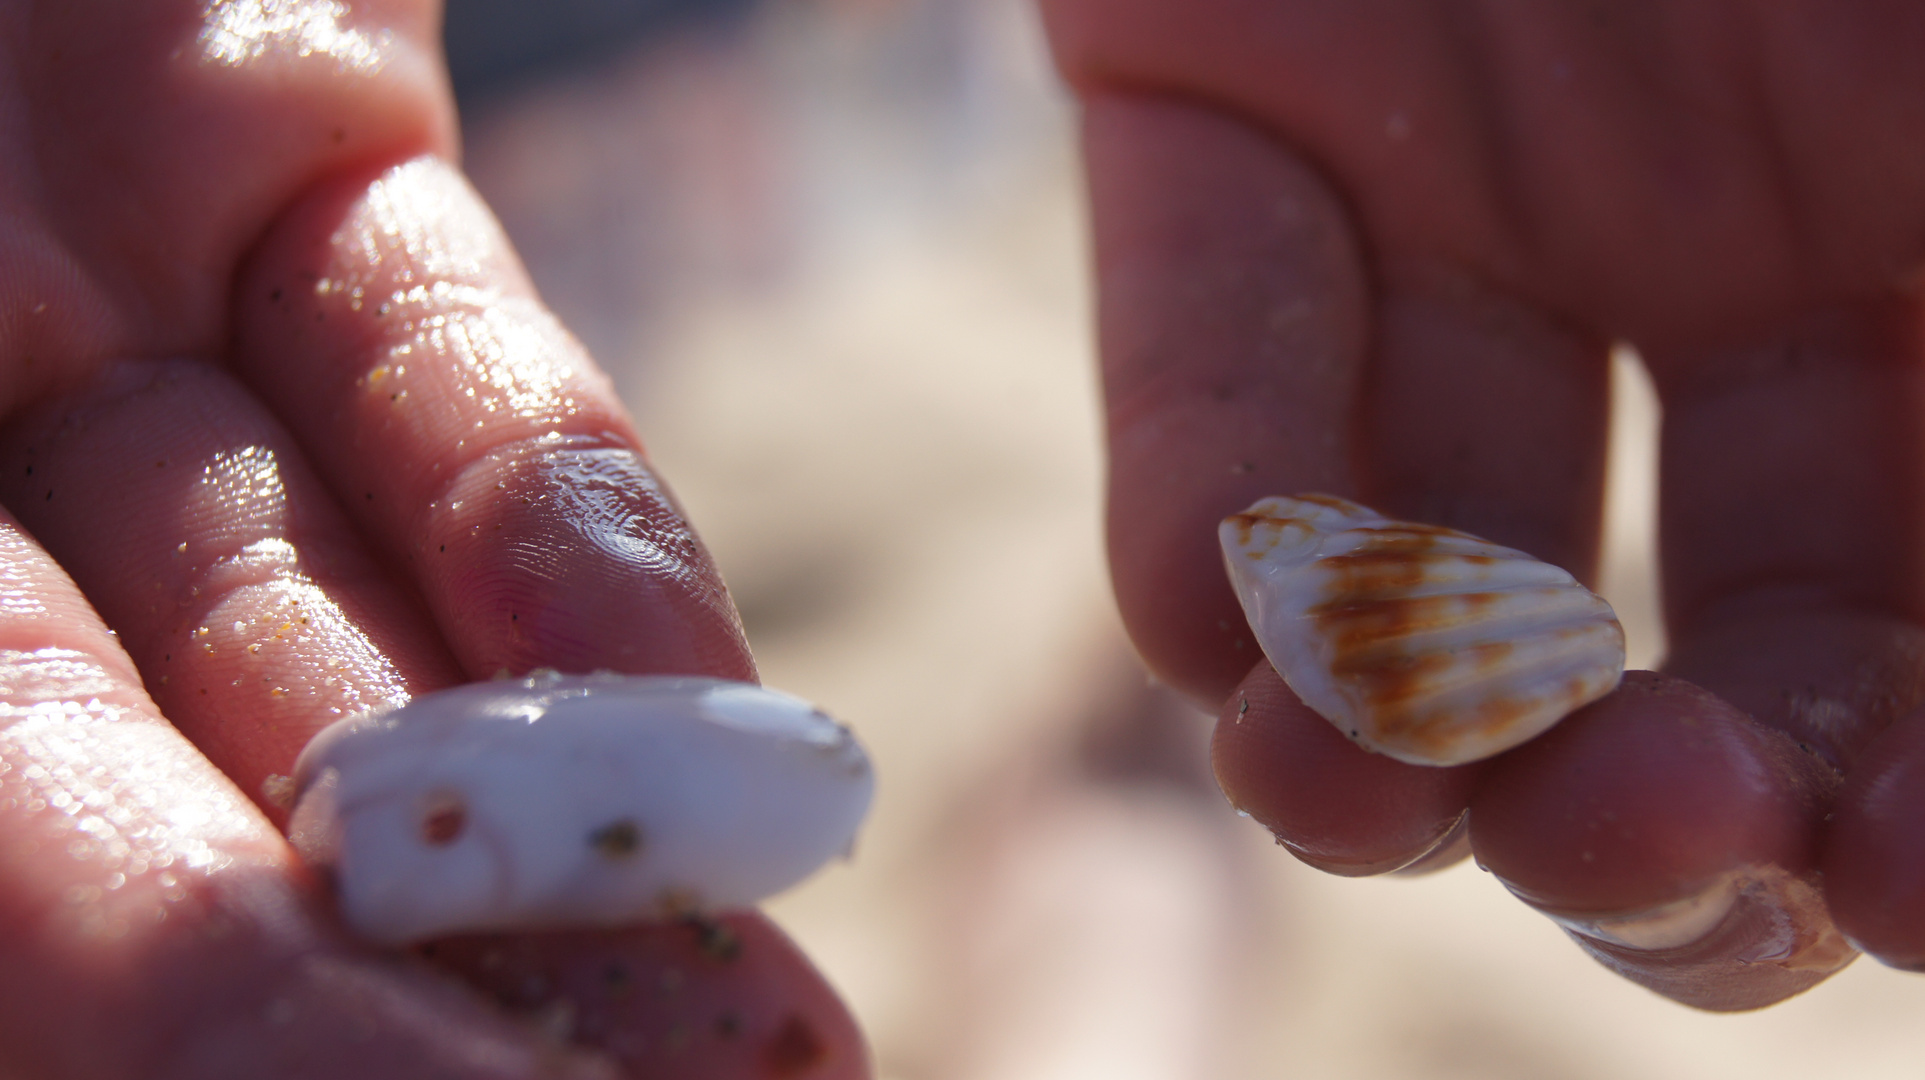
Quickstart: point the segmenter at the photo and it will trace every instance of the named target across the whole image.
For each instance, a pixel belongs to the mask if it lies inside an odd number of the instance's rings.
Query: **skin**
[[[708,557],[658,477],[606,379],[541,304],[498,228],[455,168],[455,121],[437,50],[439,7],[430,3],[21,2],[0,5],[0,505],[0,1071],[52,1078],[261,1076],[460,1077],[606,1076],[655,1069],[665,1019],[644,1005],[600,1003],[586,981],[549,978],[607,957],[661,963],[693,949],[686,926],[469,942],[443,959],[380,952],[352,940],[333,916],[328,891],[284,845],[276,784],[310,734],[343,714],[462,681],[539,666],[755,677],[735,613]],[[732,1038],[675,1046],[680,1067],[708,1076],[866,1077],[869,1068],[846,1012],[802,956],[757,915],[731,921],[740,961],[691,967],[687,984],[706,1009],[738,1017]],[[597,1016],[593,1038],[555,1026],[561,1014]],[[802,1054],[791,1017],[818,1036]]]
[[[1756,1008],[1814,984],[1853,956],[1839,931],[1888,964],[1925,967],[1925,842],[1913,825],[1925,800],[1925,620],[1919,270],[1925,242],[1925,12],[1910,3],[1625,3],[1044,0],[1058,63],[1083,100],[1110,453],[1110,562],[1124,620],[1154,672],[1222,713],[1214,757],[1225,791],[1313,864],[1353,874],[1442,861],[1469,848],[1520,897],[1582,930],[1578,941],[1618,973],[1703,1009]],[[1301,706],[1259,657],[1221,572],[1214,523],[1264,495],[1328,491],[1398,516],[1465,529],[1593,577],[1600,529],[1609,343],[1634,343],[1651,369],[1663,403],[1661,558],[1671,652],[1664,676],[1641,676],[1537,742],[1481,764],[1430,772],[1363,755]],[[1692,941],[1671,941],[1650,928],[1711,906],[1727,915]],[[1599,929],[1643,917],[1636,948]]]

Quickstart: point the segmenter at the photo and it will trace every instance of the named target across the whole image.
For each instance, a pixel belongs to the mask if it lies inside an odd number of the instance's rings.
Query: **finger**
[[[1438,261],[1390,254],[1381,261],[1376,320],[1378,336],[1368,370],[1361,444],[1362,502],[1398,518],[1457,528],[1556,563],[1583,580],[1594,580],[1601,530],[1608,399],[1608,341],[1521,301],[1495,293],[1469,275]]]
[[[1215,728],[1211,754],[1218,782],[1234,806],[1270,829],[1280,844],[1300,859],[1327,872],[1358,876],[1442,863],[1463,853],[1456,840],[1482,765],[1438,768],[1409,765],[1362,749],[1302,703],[1265,660],[1232,692]]]
[[[1890,781],[1917,773],[1914,745],[1899,733],[1855,776],[1868,743],[1925,702],[1925,521],[1925,433],[1916,421],[1925,405],[1919,309],[1912,300],[1885,299],[1817,311],[1736,346],[1647,350],[1665,407],[1662,546],[1667,612],[1673,643],[1669,669],[1706,687],[1849,773],[1850,794],[1837,810],[1845,821],[1830,833],[1840,847],[1824,858],[1827,904],[1902,962],[1905,941],[1925,935],[1925,908],[1883,909],[1894,884],[1917,872],[1919,854],[1880,826],[1879,799],[1905,799]]]
[[[753,679],[754,670],[733,609],[705,550],[642,454],[639,441],[607,380],[538,301],[500,231],[465,181],[444,163],[422,159],[313,191],[280,221],[238,279],[235,370],[289,426],[320,474],[386,562],[418,585],[436,625],[470,677],[540,667],[698,673]]]
[[[1084,104],[1084,141],[1093,215],[1100,343],[1110,465],[1108,517],[1109,558],[1117,600],[1135,645],[1158,677],[1213,707],[1259,656],[1224,576],[1215,523],[1267,494],[1354,491],[1353,424],[1367,335],[1367,283],[1339,201],[1309,165],[1259,129],[1201,106],[1145,96],[1097,92]]]
[[[1647,350],[1664,406],[1661,558],[1672,653],[1668,666],[1845,767],[1870,737],[1925,700],[1925,521],[1925,431],[1917,421],[1925,402],[1918,308],[1909,303],[1888,302],[1817,313],[1744,345],[1690,350]]]
[[[1886,964],[1914,972],[1925,968],[1925,842],[1917,826],[1925,817],[1925,713],[1915,712],[1890,727],[1864,749],[1838,798],[1826,840],[1822,866],[1830,911],[1843,933],[1857,946]]]
[[[76,396],[50,402],[17,420],[0,439],[0,501],[20,508],[23,521],[60,561],[118,633],[169,719],[212,761],[280,821],[286,810],[267,795],[270,776],[285,780],[299,751],[320,726],[459,681],[459,672],[416,600],[375,564],[289,437],[238,384],[204,364],[181,362],[118,364]]]
[[[1458,528],[1561,565],[1583,581],[1595,578],[1601,523],[1607,415],[1608,342],[1526,303],[1490,291],[1472,277],[1434,260],[1391,255],[1379,262],[1375,340],[1362,401],[1359,456],[1362,499],[1395,517]],[[1355,873],[1394,869],[1417,873],[1451,864],[1470,852],[1465,801],[1476,784],[1477,769],[1434,771],[1371,758],[1304,709],[1294,713],[1331,756],[1353,767],[1309,768],[1307,747],[1287,784],[1300,809],[1345,807],[1348,827],[1381,829],[1382,857],[1356,864]],[[1277,833],[1307,843],[1309,833],[1300,825]],[[1442,838],[1431,831],[1439,820],[1452,821],[1452,832]],[[1343,829],[1341,822],[1328,819],[1322,827]]]
[[[1683,681],[1647,672],[1629,672],[1618,691],[1563,720],[1555,729],[1492,761],[1471,803],[1471,835],[1479,860],[1520,897],[1556,918],[1588,952],[1624,976],[1687,1004],[1718,1011],[1761,1007],[1805,989],[1841,968],[1856,954],[1825,918],[1817,871],[1818,841],[1834,784],[1830,768],[1782,734],[1759,725],[1716,697]]]
[[[1101,93],[1087,104],[1085,141],[1092,192],[1110,450],[1110,549],[1119,603],[1140,648],[1161,676],[1214,701],[1249,665],[1247,633],[1221,575],[1214,522],[1263,495],[1323,491],[1355,495],[1388,512],[1474,531],[1590,576],[1595,561],[1602,497],[1608,349],[1602,338],[1484,288],[1467,275],[1413,254],[1387,260],[1370,341],[1365,281],[1341,207],[1310,168],[1263,133],[1200,107]]]
[[[244,797],[156,713],[128,659],[67,578],[9,517],[0,517],[0,927],[0,1037],[9,1070],[35,1076],[199,1077],[226,1074],[509,1077],[558,1074],[569,1065],[460,993],[410,968],[353,950],[320,912],[310,880],[288,865],[286,846]]]
[[[1851,958],[1815,891],[1815,827],[1783,808],[1804,805],[1813,781],[1797,769],[1768,767],[1773,756],[1743,726],[1752,722],[1827,766],[1847,768],[1871,736],[1920,701],[1924,639],[1916,627],[1919,598],[1914,516],[1922,494],[1916,414],[1920,388],[1903,307],[1871,305],[1805,317],[1746,347],[1652,347],[1646,351],[1664,400],[1663,563],[1673,652],[1667,668],[1717,695],[1697,702],[1622,693],[1601,709],[1618,719],[1621,747],[1601,733],[1594,744],[1569,733],[1507,759],[1492,785],[1568,746],[1562,788],[1514,786],[1473,806],[1473,837],[1481,857],[1541,906],[1621,928],[1659,920],[1661,935],[1638,929],[1628,947],[1617,930],[1580,939],[1610,965],[1659,990],[1711,1008],[1752,1007],[1798,992]],[[1588,832],[1606,812],[1637,821],[1638,843],[1600,852]],[[1727,735],[1707,744],[1679,716],[1712,716]],[[1568,873],[1559,852],[1592,852],[1595,873]],[[1727,820],[1700,798],[1716,798],[1749,816]],[[1494,855],[1485,844],[1512,843],[1508,855]]]
[[[0,416],[116,355],[212,355],[227,346],[233,271],[268,219],[317,176],[360,162],[453,149],[457,127],[440,59],[440,4],[427,0],[280,3],[153,0],[133,8],[92,0],[8,5],[0,50],[12,110],[0,138],[0,259],[9,268],[0,306],[7,364],[0,371]]]
[[[451,938],[428,947],[437,962],[462,974],[509,1009],[552,1030],[610,1054],[633,1074],[657,1080],[710,1080],[715,1077],[772,1078],[776,1080],[866,1080],[870,1075],[867,1051],[852,1018],[793,944],[762,916],[741,913],[717,919],[643,926],[612,933],[537,934],[509,940],[494,936]]]

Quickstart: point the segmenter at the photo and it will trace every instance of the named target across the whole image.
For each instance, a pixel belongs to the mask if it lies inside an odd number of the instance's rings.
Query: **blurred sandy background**
[[[1203,758],[1208,722],[1149,684],[1129,654],[1106,592],[1098,526],[1100,473],[1074,121],[1025,0],[553,0],[454,0],[450,37],[464,94],[468,164],[553,304],[611,370],[731,583],[768,682],[817,700],[860,730],[880,765],[881,794],[857,859],[775,903],[772,913],[809,948],[862,1017],[886,1080],[1293,1078],[1919,1077],[1925,1067],[1925,980],[1863,962],[1805,997],[1759,1014],[1723,1018],[1690,1012],[1612,978],[1470,864],[1421,880],[1330,879],[1296,863],[1215,795]],[[1635,667],[1660,655],[1649,576],[1653,408],[1636,364],[1625,357],[1606,588],[1626,616]]]

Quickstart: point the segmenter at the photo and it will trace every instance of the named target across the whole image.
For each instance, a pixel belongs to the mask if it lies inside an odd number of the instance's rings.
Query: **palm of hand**
[[[1111,446],[1111,555],[1118,596],[1137,644],[1161,675],[1205,700],[1222,700],[1255,658],[1212,548],[1213,521],[1264,494],[1332,490],[1399,515],[1463,528],[1588,573],[1597,558],[1608,343],[1628,339],[1648,360],[1665,406],[1661,538],[1672,673],[1719,696],[1649,677],[1514,754],[1457,770],[1416,770],[1361,755],[1305,712],[1260,663],[1229,703],[1245,720],[1220,726],[1216,761],[1227,791],[1309,861],[1349,873],[1447,857],[1465,819],[1479,859],[1616,969],[1681,1000],[1717,1009],[1760,1005],[1807,987],[1851,958],[1834,924],[1886,961],[1924,963],[1925,853],[1903,835],[1921,801],[1925,641],[1919,557],[1921,346],[1912,280],[1925,249],[1925,78],[1912,63],[1925,21],[1903,6],[1594,5],[1097,4],[1060,0],[1045,5],[1061,63],[1086,100]]]

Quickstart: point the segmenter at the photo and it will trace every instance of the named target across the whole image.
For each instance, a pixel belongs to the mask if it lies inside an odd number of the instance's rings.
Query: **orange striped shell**
[[[1413,764],[1452,765],[1492,756],[1536,736],[1576,709],[1610,692],[1620,682],[1624,661],[1624,634],[1610,606],[1558,567],[1465,533],[1429,525],[1389,520],[1366,508],[1332,496],[1269,497],[1224,520],[1219,531],[1228,571],[1260,646],[1302,701],[1366,748]]]

